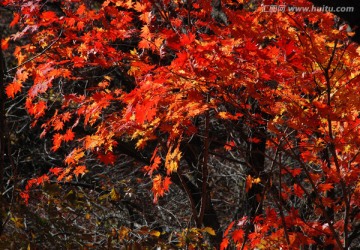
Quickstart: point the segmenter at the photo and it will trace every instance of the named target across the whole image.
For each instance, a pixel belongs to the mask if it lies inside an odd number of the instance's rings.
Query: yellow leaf
[[[90,150],[95,148],[96,147],[101,146],[104,142],[104,141],[100,136],[96,135],[91,135],[89,136],[90,135],[86,136],[85,141],[85,149],[89,150],[90,148]]]
[[[252,180],[253,185],[254,184],[257,184],[261,182],[261,179],[259,177]]]
[[[67,165],[75,164],[85,155],[83,151],[79,148],[75,148],[65,159],[65,163],[69,164]]]
[[[203,228],[204,231],[213,236],[215,236],[216,232],[215,234],[214,228],[213,230],[211,227],[207,227]]]
[[[112,77],[107,75],[103,77],[105,78],[104,79],[108,81],[111,81],[112,79]]]
[[[346,145],[344,148],[344,152],[347,153],[349,153],[351,149],[351,145]]]
[[[23,220],[21,218],[13,217],[11,219],[14,223],[16,228],[22,228],[24,227]]]
[[[114,189],[116,188],[112,188],[111,193],[110,191],[110,196],[111,200],[116,201],[120,200],[120,194]]]
[[[134,56],[136,56],[138,54],[136,49],[132,49],[134,50],[130,50],[130,54]]]
[[[118,231],[118,236],[120,240],[121,238],[121,240],[128,236],[128,235],[130,231],[127,227],[122,226]]]
[[[335,47],[335,42],[328,42],[324,45],[328,47],[333,48]],[[338,44],[337,43],[336,48],[340,48],[344,46],[342,44]]]
[[[166,156],[165,162],[165,166],[167,170],[167,174],[171,174],[172,172],[177,171],[178,165],[179,167],[179,162],[181,158],[181,153],[179,147],[180,145],[178,144],[176,148],[172,151],[172,148],[170,148]]]
[[[360,45],[356,50],[356,51],[360,56]]]
[[[157,237],[159,237],[161,233],[158,231],[154,231],[156,230],[152,231],[151,230],[150,235]]]
[[[170,173],[176,171],[178,167],[178,162],[174,161],[169,161],[171,162],[167,165],[169,166],[167,167]]]
[[[98,198],[100,202],[101,201],[104,200],[108,198],[109,194],[106,194],[102,195]]]

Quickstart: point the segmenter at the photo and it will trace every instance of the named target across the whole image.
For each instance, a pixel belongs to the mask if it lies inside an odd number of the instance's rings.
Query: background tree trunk
[[[5,130],[5,118],[6,120],[5,111],[5,98],[6,100],[5,93],[5,77],[4,60],[1,45],[0,47],[0,106],[0,161],[0,205],[1,203],[0,210],[0,235],[1,235],[3,231],[4,215],[4,202],[5,202],[3,198],[4,186],[4,180],[5,160],[5,137],[6,139]],[[2,39],[2,31],[0,31],[0,43]]]

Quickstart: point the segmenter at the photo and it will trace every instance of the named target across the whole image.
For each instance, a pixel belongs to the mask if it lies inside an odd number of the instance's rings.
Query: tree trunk
[[[204,163],[199,161],[199,155],[203,155],[203,152],[201,150],[203,143],[198,137],[194,137],[191,141],[183,146],[184,159],[187,161],[188,166],[192,169],[194,173],[198,173],[199,174],[194,176],[193,180],[198,180],[196,185],[190,181],[187,177],[183,176],[186,180],[186,186],[182,189],[186,188],[190,191],[188,195],[190,200],[194,203],[196,209],[193,213],[193,217],[198,219],[198,217],[201,213],[201,209],[203,206],[203,215],[202,219],[197,221],[197,227],[210,227],[215,230],[216,234],[215,236],[211,237],[211,242],[214,246],[218,248],[221,242],[223,233],[220,229],[220,223],[216,212],[211,201],[210,190],[208,183],[205,183],[206,187],[206,194],[203,194],[202,190],[203,184],[202,182],[204,173],[202,164]],[[178,183],[178,180],[174,179],[174,183]],[[205,200],[205,204],[201,203]]]
[[[3,55],[2,50],[0,44],[0,106],[0,161],[0,236],[3,232],[4,216],[4,205],[5,200],[3,199],[4,185],[5,158],[5,138],[6,140],[5,121],[6,118],[5,115],[5,68]],[[0,42],[2,39],[2,31],[0,31]]]

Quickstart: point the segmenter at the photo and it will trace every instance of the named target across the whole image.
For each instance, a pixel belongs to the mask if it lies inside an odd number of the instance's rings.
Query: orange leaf
[[[16,73],[16,78],[18,81],[23,82],[29,77],[29,73],[25,70],[23,69],[25,68],[19,68]]]
[[[87,171],[86,166],[82,166],[84,165],[80,166],[77,166],[73,172],[77,177],[80,175],[84,175]]]
[[[171,183],[170,177],[165,177],[163,181],[161,174],[160,176],[160,173],[153,178],[153,185],[152,189],[154,196],[154,203],[157,203],[159,197],[163,196],[165,193],[165,192],[169,190],[169,187]]]
[[[83,15],[86,11],[86,6],[83,4],[81,4],[78,9],[76,13],[78,15]]]
[[[147,171],[149,176],[152,176],[153,172],[157,170],[159,167],[160,162],[161,164],[161,158],[158,156],[156,156],[153,160],[152,164],[150,166],[146,166],[145,165],[144,170]]]
[[[48,171],[51,173],[57,176],[63,171],[63,168],[59,167],[56,167],[52,168]]]
[[[78,148],[75,148],[65,159],[65,163],[69,165],[75,164],[85,155],[82,149]]]
[[[146,39],[150,39],[151,38],[151,34],[148,26],[146,25],[144,25],[141,30],[141,35],[139,36]]]
[[[318,190],[321,192],[325,192],[330,190],[334,188],[333,185],[334,184],[328,183],[322,183],[324,184],[319,184],[318,186]]]
[[[46,21],[51,20],[53,20],[57,18],[56,13],[52,11],[46,11],[41,14],[41,18]]]
[[[71,141],[73,140],[75,136],[74,132],[70,129],[67,129],[66,133],[63,135],[63,138],[65,142]]]
[[[45,110],[47,107],[46,102],[44,101],[40,101],[34,105],[36,105],[36,111],[35,118],[38,118],[45,114]]]
[[[64,123],[58,119],[57,118],[54,122],[53,126],[55,131],[58,131],[63,129]]]
[[[180,41],[181,45],[185,46],[191,44],[195,39],[195,35],[191,33],[187,34],[185,34],[181,36]]]
[[[85,25],[84,22],[81,21],[77,23],[77,26],[78,30],[83,30]]]
[[[10,38],[8,36],[8,38],[1,40],[1,48],[2,50],[6,50],[8,48],[9,44],[8,42]]]
[[[37,178],[36,180],[36,184],[38,185],[42,185],[43,184],[49,180],[49,176],[45,174],[43,175],[42,176]]]
[[[139,124],[143,124],[146,121],[152,121],[156,114],[156,110],[152,103],[150,102],[145,102],[141,105],[137,105],[135,109],[136,119],[136,120]]]
[[[168,177],[165,177],[163,183],[163,187],[164,191],[169,191],[169,187],[172,182],[171,181],[170,177],[166,176]]]
[[[145,8],[147,7],[146,4],[142,4],[137,1],[134,6],[134,9],[138,12],[142,12],[147,9]]]
[[[315,157],[314,152],[310,151],[306,151],[301,153],[301,158],[306,162],[310,162],[315,160],[316,159],[316,155]]]
[[[227,236],[229,232],[232,228],[235,222],[234,220],[233,222],[231,222],[227,228],[224,233],[224,237],[226,237]]]
[[[62,135],[58,133],[56,133],[53,137],[53,147],[50,149],[53,151],[55,151],[59,149],[61,145],[61,143],[63,139]]]
[[[224,238],[221,243],[220,248],[220,250],[224,250],[228,247],[229,243],[229,239],[228,238]]]
[[[22,191],[24,192],[20,192],[20,196],[24,201],[27,206],[28,202],[29,198],[30,198],[29,193],[28,191]]]
[[[324,103],[317,101],[313,101],[313,104],[316,108],[320,109],[324,109],[328,108],[328,105]]]
[[[103,144],[104,142],[102,138],[100,136],[96,135],[92,135],[90,136],[86,136],[85,141],[85,149],[90,149],[90,150]]]
[[[232,234],[232,239],[233,237],[234,242],[241,242],[243,240],[244,236],[244,231],[241,229],[237,229],[239,230],[235,230]]]
[[[63,122],[65,122],[69,121],[71,117],[71,113],[69,112],[65,112],[64,114],[63,112],[62,118],[61,118]]]
[[[229,151],[233,149],[232,148],[235,146],[235,142],[233,141],[229,141],[231,142],[227,142],[224,147],[225,149],[225,150]]]
[[[150,48],[152,44],[148,41],[145,39],[143,39],[139,42],[138,47],[141,49],[146,49]]]
[[[153,179],[153,184],[152,191],[154,195],[154,203],[157,203],[158,199],[158,197],[163,195],[164,192],[163,191],[161,185],[162,179],[161,175],[156,175]]]
[[[31,98],[27,98],[26,101],[25,106],[30,115],[32,115],[36,118],[38,118],[45,114],[45,110],[47,107],[46,102],[44,101],[40,101],[37,103],[33,103]]]
[[[5,92],[6,90],[6,95],[10,98],[14,98],[17,93],[21,91],[21,89],[23,86],[21,82],[17,81],[16,81],[12,83],[11,83],[7,86],[6,87]]]
[[[249,174],[246,179],[245,188],[247,193],[252,186],[252,178]]]
[[[16,14],[15,12],[14,17],[12,21],[9,26],[12,27],[16,25],[19,21],[20,20],[20,16],[17,12]]]
[[[57,180],[60,181],[64,179],[64,177],[68,175],[72,169],[71,167],[67,167],[67,169],[66,167],[58,177]]]

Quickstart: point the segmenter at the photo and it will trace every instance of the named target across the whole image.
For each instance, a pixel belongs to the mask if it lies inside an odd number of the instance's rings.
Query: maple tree
[[[123,224],[101,228],[108,236],[108,244],[136,244],[131,235],[142,235],[145,244],[170,245],[155,226],[169,227],[177,233],[177,247],[235,247],[239,249],[271,248],[294,249],[309,247],[347,249],[359,243],[360,228],[359,217],[359,121],[360,102],[357,97],[359,89],[360,47],[352,41],[346,24],[329,13],[264,12],[262,6],[254,1],[154,1],[150,0],[134,1],[113,0],[99,1],[74,1],[6,0],[1,3],[13,12],[9,27],[18,31],[1,40],[2,50],[11,52],[16,61],[3,70],[3,90],[10,102],[22,95],[21,103],[32,118],[31,126],[42,139],[51,138],[45,145],[57,159],[27,180],[20,192],[23,202],[53,216],[71,214],[81,222],[98,228],[91,215],[106,213],[108,207],[122,206],[128,208],[131,223]],[[171,217],[181,217],[179,225],[168,225],[163,212],[153,212],[147,219],[150,203],[160,207],[163,200],[164,211],[169,211]],[[311,6],[306,0],[281,1],[284,5]],[[97,237],[88,232],[78,237],[86,243]],[[69,228],[54,220],[53,225],[76,233],[76,226]],[[148,220],[154,224],[154,228],[134,226]],[[20,228],[24,227],[19,216],[11,219]],[[0,154],[5,155],[5,139],[3,135]],[[173,197],[179,197],[177,216]],[[4,167],[2,165],[1,188],[3,193]],[[136,221],[134,212],[145,221]],[[48,222],[43,228],[55,228]],[[134,202],[134,193],[140,198]],[[151,199],[144,190],[152,193]],[[77,209],[68,211],[69,206]]]

